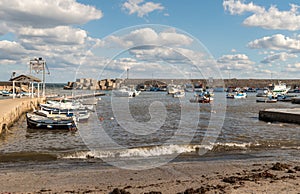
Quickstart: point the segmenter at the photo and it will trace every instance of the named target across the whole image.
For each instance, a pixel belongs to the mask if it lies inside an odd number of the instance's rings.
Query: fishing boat
[[[64,130],[75,131],[77,130],[76,121],[74,118],[75,117],[63,117],[60,115],[55,116],[51,117],[46,116],[41,114],[37,114],[34,112],[32,113],[26,113],[26,117],[27,123],[28,128],[33,129],[39,129],[58,130]]]
[[[283,95],[287,93],[291,88],[292,87],[287,87],[286,84],[279,81],[279,83],[277,84],[272,85],[274,86],[272,92],[274,95]]]

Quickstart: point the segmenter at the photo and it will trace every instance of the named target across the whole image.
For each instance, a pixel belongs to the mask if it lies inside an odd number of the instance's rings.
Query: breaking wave
[[[207,151],[236,150],[242,150],[247,149],[254,146],[259,146],[259,144],[243,143],[217,143],[209,145],[167,145],[153,146],[145,147],[131,148],[119,150],[99,150],[83,151],[70,154],[63,155],[59,158],[68,159],[75,159],[98,158],[131,158],[140,157],[144,158],[151,157],[167,156],[168,155],[190,153],[194,152],[196,153],[202,149]]]

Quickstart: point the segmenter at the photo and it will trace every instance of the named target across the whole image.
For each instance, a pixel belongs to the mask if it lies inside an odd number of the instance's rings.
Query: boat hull
[[[27,113],[26,116],[27,124],[28,128],[33,129],[38,129],[57,130],[61,130],[76,131],[77,129],[75,121],[73,119],[61,120],[57,120],[45,117],[44,118],[40,117],[35,117],[33,112],[32,114],[28,113]]]

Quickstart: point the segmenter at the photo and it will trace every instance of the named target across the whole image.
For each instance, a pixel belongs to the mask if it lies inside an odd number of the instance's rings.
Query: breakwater
[[[22,114],[35,108],[39,105],[38,104],[45,101],[44,98],[21,98],[17,99],[8,99],[0,100],[0,134],[4,133],[6,132],[8,128],[12,126],[14,122],[18,120]]]
[[[226,88],[231,87],[242,87],[261,88],[269,86],[271,84],[276,84],[280,81],[285,83],[293,89],[300,86],[300,79],[286,79],[282,80],[274,79],[227,79],[220,80],[220,79],[173,79],[118,79],[107,79],[99,81],[92,79],[83,78],[78,80],[75,82],[68,82],[64,89],[75,89],[106,90],[111,90],[121,85],[119,84],[132,85],[143,85],[147,83],[154,83],[154,84],[158,82],[168,84],[172,83],[177,84],[187,84],[187,83],[205,86],[222,87]]]

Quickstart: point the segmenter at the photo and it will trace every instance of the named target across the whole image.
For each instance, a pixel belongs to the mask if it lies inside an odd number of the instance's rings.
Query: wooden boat
[[[276,103],[277,101],[277,99],[271,98],[260,98],[256,99],[256,102],[259,103]]]
[[[27,123],[28,128],[33,129],[39,129],[58,130],[63,130],[76,131],[77,129],[76,122],[74,118],[75,117],[62,117],[61,115],[57,115],[52,117],[48,117],[44,115],[40,114],[36,114],[35,112],[31,113],[26,113],[26,117]]]

